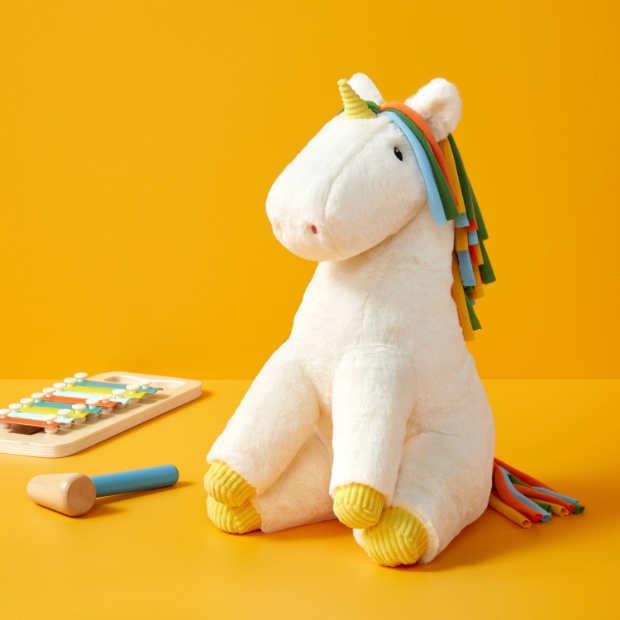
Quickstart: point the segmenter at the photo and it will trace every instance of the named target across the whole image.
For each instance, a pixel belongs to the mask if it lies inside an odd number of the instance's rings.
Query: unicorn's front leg
[[[313,431],[319,415],[319,409],[314,389],[303,368],[287,342],[273,354],[260,372],[223,432],[213,445],[207,457],[211,466],[205,477],[205,487],[211,500],[237,510],[252,530],[260,526],[260,519],[251,505],[251,498],[257,493],[263,493],[281,476]]]
[[[334,497],[334,512],[341,522],[352,528],[364,528],[373,525],[379,520],[384,505],[391,501],[398,475],[407,422],[414,404],[414,382],[413,369],[410,359],[394,347],[376,345],[352,349],[342,359],[335,373],[332,404],[334,461],[329,493]]]
[[[494,448],[494,432],[492,415],[480,382],[475,382],[474,389],[469,393],[465,403],[449,415],[447,421],[436,430],[429,430],[412,435],[405,443],[396,486],[389,506],[384,510],[378,523],[371,527],[354,531],[356,540],[377,563],[388,566],[406,565],[431,562],[462,529],[480,516],[486,508],[491,487],[491,476]],[[433,418],[440,419],[444,413],[437,411]]]

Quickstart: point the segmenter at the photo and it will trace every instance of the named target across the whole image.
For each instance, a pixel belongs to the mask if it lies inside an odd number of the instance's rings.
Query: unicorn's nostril
[[[313,234],[317,234],[318,231],[316,226],[315,225],[311,225],[311,230]]]

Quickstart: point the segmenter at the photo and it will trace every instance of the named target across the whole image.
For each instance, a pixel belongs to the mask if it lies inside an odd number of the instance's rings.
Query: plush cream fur
[[[435,78],[416,93],[405,101],[406,105],[417,111],[428,124],[435,138],[439,141],[445,138],[456,129],[462,115],[462,105],[460,97],[455,86],[443,78]]]
[[[377,88],[369,77],[362,73],[355,73],[348,81],[352,88],[366,101],[371,101],[379,105],[385,102]]]
[[[451,294],[454,224],[437,227],[429,212],[423,180],[410,145],[397,127],[386,117],[351,120],[340,114],[327,124],[275,181],[267,200],[267,212],[277,238],[294,254],[320,262],[296,315],[291,336],[266,363],[208,456],[208,462],[222,461],[244,477],[258,491],[253,503],[261,515],[263,531],[272,531],[334,517],[331,498],[338,487],[354,482],[368,485],[385,496],[387,504],[404,508],[419,518],[427,530],[430,544],[421,562],[429,562],[465,527],[484,512],[490,491],[494,438],[493,418],[473,360],[466,347]],[[434,80],[407,101],[425,117],[438,137],[445,137],[460,121],[461,108],[457,90],[444,80]],[[382,100],[369,78],[357,74],[351,81],[365,99]],[[403,162],[394,156],[394,146],[403,153]]]

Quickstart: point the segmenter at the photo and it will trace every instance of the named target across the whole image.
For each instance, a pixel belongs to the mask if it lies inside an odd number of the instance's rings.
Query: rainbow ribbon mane
[[[436,224],[440,226],[455,219],[455,244],[452,269],[454,280],[452,290],[465,340],[474,340],[474,331],[482,328],[474,309],[475,301],[484,296],[484,285],[492,283],[496,278],[484,242],[489,238],[477,200],[455,141],[452,135],[438,142],[421,116],[407,105],[396,102],[388,102],[379,106],[368,100],[366,104],[374,114],[385,114],[399,127],[411,145],[423,176],[430,210]]]

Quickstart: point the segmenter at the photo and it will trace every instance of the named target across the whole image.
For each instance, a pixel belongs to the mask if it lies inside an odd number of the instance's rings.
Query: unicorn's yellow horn
[[[375,116],[365,102],[352,88],[345,78],[338,81],[339,89],[344,106],[344,110],[346,118],[355,119],[369,119]]]

